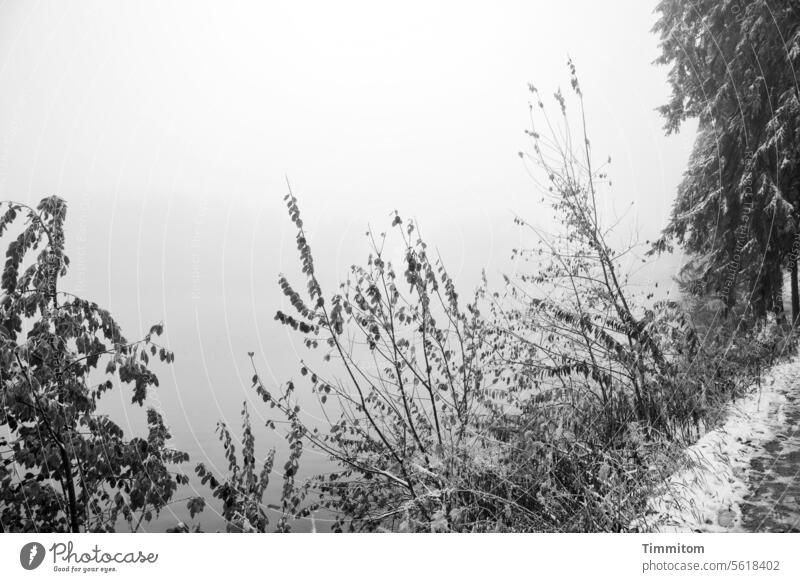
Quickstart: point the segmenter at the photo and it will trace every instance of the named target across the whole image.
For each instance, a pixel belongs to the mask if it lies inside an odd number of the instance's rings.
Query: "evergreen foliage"
[[[654,249],[665,250],[676,240],[692,257],[683,274],[688,292],[718,296],[729,310],[739,301],[752,308],[754,315],[762,320],[769,311],[782,316],[783,270],[791,271],[793,319],[797,318],[800,306],[797,289],[796,241],[800,233],[798,214],[800,210],[800,113],[797,72],[800,61],[800,7],[791,0],[699,0],[663,0],[658,6],[659,19],[654,30],[660,35],[662,53],[657,62],[670,67],[671,100],[660,109],[665,118],[667,132],[677,131],[685,119],[696,118],[700,124],[696,143],[668,225]]]

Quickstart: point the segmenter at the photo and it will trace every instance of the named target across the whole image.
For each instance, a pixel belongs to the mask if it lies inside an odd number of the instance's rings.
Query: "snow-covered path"
[[[741,505],[742,515],[741,528],[746,531],[790,532],[800,532],[800,385],[795,384],[792,390],[787,391],[784,423],[770,440],[764,444],[763,449],[750,460],[749,494]]]
[[[646,514],[636,525],[640,528],[664,532],[706,531],[711,532],[736,531],[800,531],[800,357],[775,366],[766,373],[760,391],[756,388],[746,397],[732,404],[725,425],[705,435],[687,451],[690,463],[669,479],[660,495],[650,500]]]

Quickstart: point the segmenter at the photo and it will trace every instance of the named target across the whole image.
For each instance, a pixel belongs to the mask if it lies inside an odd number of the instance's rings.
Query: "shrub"
[[[132,387],[131,402],[143,406],[150,388],[159,384],[156,376],[148,367],[150,356],[169,363],[174,355],[156,342],[163,326],[155,325],[140,341],[128,342],[111,314],[96,304],[58,288],[70,262],[64,250],[65,203],[57,197],[43,198],[36,209],[6,201],[0,220],[0,236],[22,221],[18,235],[9,243],[2,275],[0,306],[0,389],[2,393],[0,424],[8,434],[0,439],[0,530],[16,532],[113,531],[121,519],[134,531],[157,515],[171,501],[178,485],[188,482],[185,476],[170,470],[170,465],[186,462],[189,456],[169,446],[170,435],[160,414],[151,407],[146,412],[148,435],[127,439],[122,430],[109,416],[97,413],[99,399],[118,382]]]
[[[619,250],[612,244],[599,207],[600,189],[609,183],[603,167],[594,167],[586,126],[581,89],[570,62],[572,93],[578,104],[579,132],[571,130],[569,100],[559,91],[555,96],[560,115],[553,119],[533,86],[532,152],[520,156],[534,164],[538,183],[563,231],[551,234],[518,216],[516,223],[536,235],[536,246],[514,251],[531,269],[506,280],[505,292],[488,293],[486,280],[467,304],[463,302],[441,261],[432,259],[414,224],[394,215],[392,235],[368,233],[371,252],[364,266],[354,266],[336,294],[323,293],[297,202],[290,190],[285,200],[294,225],[304,282],[300,291],[282,275],[278,281],[293,311],[277,311],[276,320],[301,334],[312,355],[300,364],[301,381],[270,390],[255,371],[252,384],[262,399],[289,421],[290,458],[284,466],[284,479],[295,479],[301,450],[307,445],[329,457],[338,469],[284,489],[283,519],[304,515],[322,507],[335,515],[334,531],[618,531],[627,530],[650,492],[676,460],[675,446],[696,437],[722,401],[739,394],[744,371],[777,353],[776,330],[762,328],[742,334],[720,327],[711,338],[684,304],[630,291],[627,260],[639,250],[635,244]],[[294,392],[307,388],[319,399],[325,423],[307,422]],[[401,267],[386,258],[393,243],[403,248]]]

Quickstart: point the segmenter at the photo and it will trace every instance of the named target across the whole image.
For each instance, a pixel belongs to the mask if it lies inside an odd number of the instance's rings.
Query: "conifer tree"
[[[800,231],[800,177],[798,173],[800,124],[796,71],[800,60],[800,7],[790,0],[743,2],[739,0],[663,0],[656,9],[660,16],[654,30],[660,35],[662,53],[656,62],[670,66],[671,100],[660,109],[666,120],[666,131],[677,131],[686,119],[697,118],[699,126],[697,141],[669,223],[655,249],[662,250],[675,240],[692,256],[683,274],[696,292],[718,294],[729,308],[736,304],[738,294],[761,318],[769,311],[781,312],[783,269],[792,272],[794,319],[800,310],[796,281],[796,253],[791,250]]]

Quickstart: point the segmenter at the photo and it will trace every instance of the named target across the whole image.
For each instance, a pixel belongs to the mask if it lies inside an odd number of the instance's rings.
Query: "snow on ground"
[[[641,531],[676,532],[710,532],[741,531],[741,503],[748,492],[748,479],[751,459],[781,427],[785,421],[786,393],[800,381],[800,359],[795,357],[770,369],[764,376],[760,388],[753,386],[747,396],[729,405],[725,425],[707,433],[686,451],[689,462],[669,478],[660,494],[649,501],[645,515],[633,524]]]

